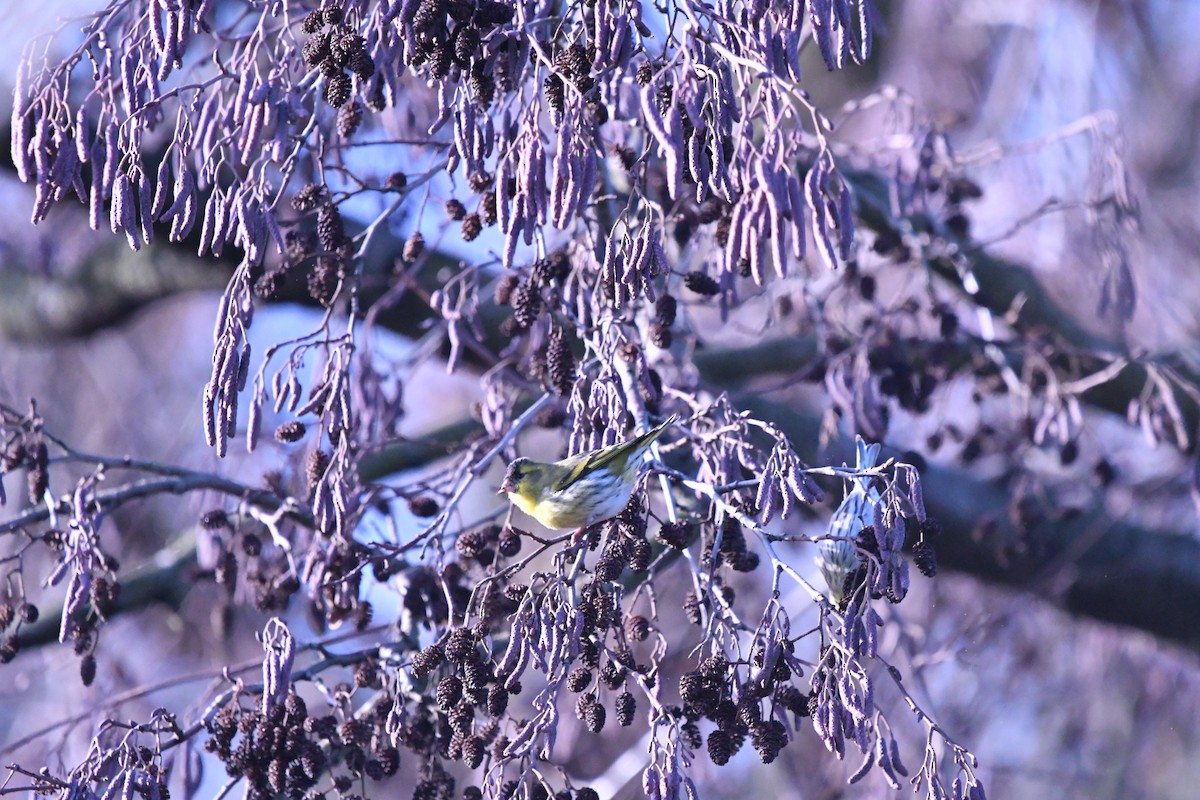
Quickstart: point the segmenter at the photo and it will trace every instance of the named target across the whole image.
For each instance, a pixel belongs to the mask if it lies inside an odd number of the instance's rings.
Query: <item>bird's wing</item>
[[[585,455],[579,462],[569,469],[566,475],[552,487],[554,492],[561,492],[589,474],[612,463],[618,458],[628,452],[628,447],[637,440],[632,440],[606,449],[601,449]]]
[[[673,415],[671,417],[652,430],[626,442],[615,445],[609,448],[602,448],[581,457],[579,462],[570,468],[565,476],[551,488],[556,492],[562,491],[596,470],[629,458],[634,453],[654,440],[677,418]]]

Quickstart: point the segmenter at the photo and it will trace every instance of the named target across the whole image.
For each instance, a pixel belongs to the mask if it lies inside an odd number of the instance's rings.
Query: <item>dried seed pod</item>
[[[712,277],[701,271],[691,271],[686,274],[684,279],[685,285],[692,292],[705,296],[714,296],[720,292],[719,284]]]
[[[635,79],[639,86],[648,86],[651,81],[653,74],[653,64],[648,60],[644,60],[638,66],[635,75]]]
[[[306,427],[302,421],[294,420],[283,424],[278,427],[274,433],[276,440],[285,443],[293,443],[300,440],[306,434]]]
[[[264,300],[270,300],[278,297],[281,290],[286,281],[287,275],[286,271],[282,270],[271,270],[263,274],[255,283],[254,289],[255,295]]]
[[[323,97],[332,107],[339,107],[345,104],[350,98],[352,91],[351,78],[340,70],[327,76],[324,87]]]
[[[309,211],[317,207],[318,204],[326,198],[326,190],[323,184],[310,183],[299,189],[292,198],[291,203],[293,209],[302,212]]]
[[[569,395],[575,380],[576,365],[574,356],[561,329],[555,329],[551,334],[547,350],[546,360],[547,364],[547,375],[551,386],[558,395]]]
[[[306,464],[306,474],[307,484],[310,491],[321,481],[329,465],[329,458],[328,454],[321,450],[313,450],[309,455]]]
[[[512,20],[515,13],[513,7],[507,3],[496,0],[479,0],[475,12],[475,19],[480,25],[491,26],[504,25]]]
[[[339,67],[347,67],[354,56],[362,52],[365,45],[365,40],[361,35],[351,32],[341,32],[331,38],[330,47],[330,56]]]
[[[318,259],[308,277],[307,286],[310,296],[327,308],[333,301],[340,278],[340,264],[336,259],[323,257]]]
[[[658,321],[654,321],[649,328],[649,339],[652,344],[661,349],[669,349],[673,342],[673,334],[669,327]]]
[[[351,55],[347,67],[358,77],[360,81],[366,81],[375,75],[376,68],[376,64],[371,55],[364,50],[359,50]],[[384,104],[371,102],[373,110],[379,110]]]
[[[482,231],[483,225],[480,215],[477,213],[470,213],[465,216],[462,221],[462,236],[465,241],[472,241],[477,238]]]
[[[507,526],[500,534],[498,539],[497,548],[501,555],[508,557],[512,557],[516,555],[520,552],[522,544],[522,531]]]
[[[495,194],[489,193],[483,195],[480,201],[479,208],[479,215],[481,223],[485,226],[490,226],[495,224],[498,220],[498,202]]]
[[[514,290],[520,285],[520,277],[515,273],[507,273],[500,278],[495,289],[494,300],[497,305],[509,305],[512,299]]]
[[[564,109],[565,97],[565,91],[564,84],[561,77],[556,74],[551,74],[544,79],[544,91],[546,99],[548,103],[555,113],[561,115]]]
[[[463,67],[468,66],[478,50],[480,42],[479,30],[470,24],[457,27],[453,38],[455,59]]]
[[[411,264],[417,261],[423,253],[425,248],[425,241],[421,233],[418,231],[411,234],[406,241],[402,253],[402,257],[405,262]]]
[[[644,641],[648,638],[650,631],[650,622],[643,616],[639,615],[635,615],[627,618],[625,622],[625,628],[626,634],[631,640],[639,642]]]
[[[913,560],[920,572],[927,577],[933,578],[937,572],[937,562],[936,553],[931,543],[923,540],[918,542],[913,546],[912,553]]]
[[[655,301],[655,320],[663,326],[670,327],[674,323],[677,313],[677,303],[676,298],[669,294],[664,294]]]
[[[302,30],[306,33],[313,34],[319,31],[324,25],[324,19],[321,11],[312,11],[304,19],[302,25]]]
[[[349,139],[356,133],[363,119],[363,107],[357,100],[347,103],[340,108],[337,115],[336,125],[339,133],[343,138]]]
[[[578,693],[584,691],[591,682],[592,676],[592,672],[588,669],[584,667],[578,667],[570,672],[567,678],[567,686],[568,690],[574,693]]]
[[[729,733],[722,729],[718,729],[710,732],[707,742],[707,749],[710,759],[718,766],[723,766],[729,761],[735,749],[732,744],[731,737]]]
[[[83,656],[80,662],[80,674],[81,680],[84,686],[91,686],[95,679],[97,666],[95,656],[90,653]]]
[[[335,252],[345,243],[345,234],[344,225],[339,210],[333,204],[323,204],[319,210],[317,220],[317,234],[322,247],[326,252]]]
[[[302,47],[302,55],[306,63],[311,66],[317,66],[330,56],[330,36],[327,34],[316,35],[307,40]]]

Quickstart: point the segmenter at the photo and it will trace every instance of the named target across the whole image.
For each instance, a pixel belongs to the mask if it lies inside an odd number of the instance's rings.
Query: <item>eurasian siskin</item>
[[[510,464],[500,490],[519,508],[550,529],[580,529],[616,516],[625,508],[635,487],[643,457],[651,445],[677,417],[672,416],[655,428],[630,440],[577,455],[552,463],[535,462],[527,458],[518,458]]]

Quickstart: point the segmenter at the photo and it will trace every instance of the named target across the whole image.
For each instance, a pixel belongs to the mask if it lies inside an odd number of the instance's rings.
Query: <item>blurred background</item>
[[[1123,165],[1140,208],[1140,229],[1126,240],[1139,301],[1133,323],[1118,332],[1131,350],[1200,355],[1200,46],[1200,3],[1183,0],[912,0],[878,3],[886,25],[870,64],[828,75],[811,53],[809,88],[818,104],[837,119],[841,105],[893,86],[916,117],[936,121],[984,194],[971,216],[972,236],[991,252],[1027,266],[1088,327],[1115,334],[1096,312],[1101,289],[1086,205],[1117,161]],[[924,659],[908,666],[924,704],[951,735],[977,753],[992,798],[1193,798],[1200,783],[1200,664],[1196,648],[1066,615],[1032,592],[1018,592],[946,570],[934,581],[918,581],[897,627]],[[85,208],[60,208],[38,229],[28,224],[33,192],[16,181],[9,161],[0,171],[0,198],[9,212],[0,221],[0,295],[20,289],[34,305],[0,320],[0,401],[20,408],[35,396],[49,428],[84,450],[139,457],[250,478],[283,462],[280,448],[268,441],[255,456],[220,464],[202,442],[199,393],[210,369],[212,314],[226,273],[191,269],[178,286],[146,286],[147,296],[161,295],[118,322],[81,336],[64,336],[48,323],[97,259],[128,261],[133,276],[138,262],[114,236],[88,231]],[[90,689],[79,685],[76,660],[52,648],[35,649],[0,670],[0,749],[5,763],[44,754],[53,769],[78,757],[106,700],[165,676],[195,673],[205,680],[174,685],[130,703],[122,714],[136,718],[155,706],[188,707],[215,665],[262,658],[250,637],[224,638],[228,625],[259,630],[262,618],[213,620],[210,587],[194,591],[173,614],[153,608],[115,620],[100,649],[101,676]],[[1121,421],[1098,419],[1081,448],[1113,457],[1127,489],[1113,489],[1110,510],[1156,528],[1161,536],[1197,536],[1196,508],[1179,489],[1189,464],[1176,450],[1149,447]],[[812,738],[789,747],[774,766],[763,767],[749,747],[721,771],[699,757],[703,797],[887,797],[896,794],[873,776],[850,787],[844,781],[857,764],[835,764]],[[84,0],[54,0],[1,11],[0,83],[6,120],[11,86],[24,39],[94,5]],[[164,531],[178,530],[179,504],[156,501],[114,520],[123,562],[136,565],[155,558]],[[422,389],[446,402],[413,404],[406,429],[414,433],[459,416],[477,394],[475,381],[428,370]],[[618,787],[620,772],[639,770],[637,742],[616,740],[611,753],[581,747],[572,762],[584,777],[603,775]],[[254,334],[270,342],[313,311],[272,305],[256,319]],[[879,129],[848,114],[841,136],[867,142]],[[27,736],[62,718],[75,722],[25,745]],[[1002,472],[1003,458],[993,456],[977,469]],[[1137,502],[1160,492],[1161,506]]]

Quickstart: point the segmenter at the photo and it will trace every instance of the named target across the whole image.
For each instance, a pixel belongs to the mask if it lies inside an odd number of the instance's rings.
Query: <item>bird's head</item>
[[[510,463],[498,493],[516,495],[528,500],[536,500],[544,483],[543,474],[543,466],[536,463],[527,458],[518,458]]]

